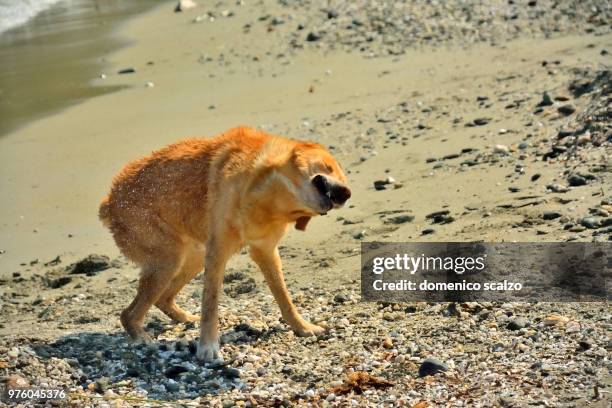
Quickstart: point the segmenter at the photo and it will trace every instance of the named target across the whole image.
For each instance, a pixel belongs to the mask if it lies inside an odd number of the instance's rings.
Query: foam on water
[[[44,10],[63,0],[0,0],[0,33],[23,24],[37,15]]]

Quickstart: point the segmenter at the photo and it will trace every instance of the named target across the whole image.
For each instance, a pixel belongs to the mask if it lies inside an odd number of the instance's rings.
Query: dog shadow
[[[150,344],[138,344],[131,342],[124,332],[109,333],[95,332],[79,332],[64,336],[51,343],[39,343],[32,346],[39,358],[48,360],[54,357],[65,360],[73,369],[72,377],[78,385],[102,395],[109,389],[120,395],[134,389],[146,391],[147,398],[166,401],[195,398],[199,396],[216,395],[228,390],[245,387],[235,360],[204,364],[196,358],[197,340],[189,340],[189,334],[198,334],[193,324],[184,325],[184,331],[175,333],[154,321],[147,326],[148,331],[158,339]],[[284,330],[277,328],[260,330],[245,324],[240,324],[222,333],[221,344],[233,344],[238,345],[264,341]]]

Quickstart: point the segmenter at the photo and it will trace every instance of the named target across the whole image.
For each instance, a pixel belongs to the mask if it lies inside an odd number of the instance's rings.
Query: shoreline
[[[130,20],[148,12],[164,3],[156,5],[143,0],[121,4],[112,2],[101,6],[86,0],[74,3],[58,3],[43,11],[25,23],[0,34],[0,57],[4,62],[0,70],[3,81],[0,91],[2,96],[0,100],[0,138],[47,116],[58,114],[68,108],[100,95],[121,90],[121,86],[94,85],[95,80],[103,72],[111,68],[106,56],[128,45],[134,40],[121,35],[121,30]]]

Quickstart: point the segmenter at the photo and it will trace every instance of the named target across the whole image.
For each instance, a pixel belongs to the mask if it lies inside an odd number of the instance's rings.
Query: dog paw
[[[201,317],[198,315],[196,315],[188,313],[187,314],[185,322],[196,322],[200,321]]]
[[[132,340],[135,344],[150,344],[153,342],[153,338],[147,333],[142,330],[135,333],[131,334]]]
[[[200,360],[204,362],[209,363],[219,359],[219,344],[216,340],[215,342],[205,343],[199,343],[197,348],[196,357]]]
[[[321,334],[325,332],[325,328],[309,323],[305,323],[304,325],[298,328],[294,329],[295,333],[299,336],[301,337],[316,336]]]
[[[183,323],[194,322],[200,321],[200,316],[191,314],[189,313],[185,313],[177,317],[176,315],[173,319],[173,320],[179,323]]]

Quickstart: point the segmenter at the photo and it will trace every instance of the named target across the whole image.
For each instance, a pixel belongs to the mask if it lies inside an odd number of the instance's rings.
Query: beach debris
[[[435,224],[446,224],[455,221],[454,217],[450,216],[450,211],[448,210],[439,210],[441,211],[436,211],[431,213],[427,215],[426,216],[425,218]]]
[[[366,372],[361,371],[358,371],[347,374],[346,378],[343,383],[343,384],[333,387],[331,391],[333,395],[344,395],[353,392],[357,394],[361,394],[365,391],[372,388],[376,389],[392,387],[394,383],[383,378],[373,376]]]
[[[152,88],[156,85],[153,82],[149,81],[148,80],[145,84],[145,87],[150,88]]]
[[[552,314],[548,316],[543,320],[544,327],[545,326],[551,326],[564,325],[570,321],[568,317],[556,314]]]
[[[386,190],[388,185],[394,185],[398,184],[394,178],[390,176],[383,180],[378,180],[374,181],[373,185],[376,190]]]
[[[51,266],[55,266],[61,263],[61,259],[59,255],[57,256],[48,262],[44,263],[44,266],[48,267]]]
[[[68,266],[65,270],[70,274],[84,274],[88,276],[93,276],[102,271],[114,267],[119,266],[118,262],[110,260],[108,256],[95,254],[92,254],[79,261]]]
[[[179,0],[174,10],[174,12],[181,12],[189,10],[197,7],[197,3],[195,1],[191,0]]]
[[[554,103],[548,92],[545,91],[542,96],[542,100],[538,103],[537,107],[552,106]]]
[[[0,383],[3,383],[7,389],[10,388],[29,387],[30,385],[29,381],[25,378],[21,376],[16,374],[13,374],[8,376],[4,377],[0,380]]]
[[[63,276],[55,279],[48,279],[47,278],[46,283],[49,288],[55,289],[60,288],[66,285],[72,281],[72,278],[67,276]]]

